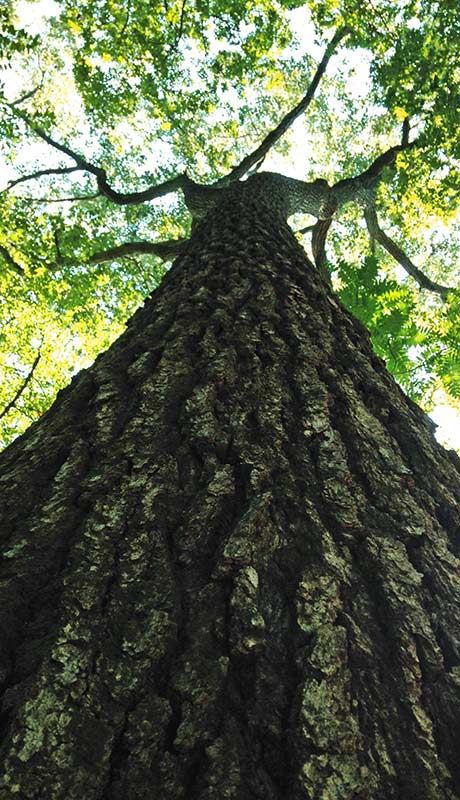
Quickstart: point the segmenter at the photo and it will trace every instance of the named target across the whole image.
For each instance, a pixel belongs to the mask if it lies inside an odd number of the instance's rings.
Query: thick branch
[[[353,177],[340,180],[328,190],[328,202],[323,201],[331,211],[331,216],[347,202],[356,202],[364,208],[372,208],[375,204],[376,191],[383,174],[385,168],[393,165],[399,152],[410,149],[416,145],[417,140],[410,142],[408,138],[410,129],[408,117],[403,123],[401,144],[390,147],[373,161],[368,168],[361,173]]]
[[[286,114],[277,127],[268,134],[260,145],[253,152],[249,154],[227,175],[215,182],[214,186],[226,186],[244,176],[252,166],[262,160],[278,140],[283,136],[293,123],[308,107],[313,97],[317,87],[327,67],[330,58],[339,44],[351,31],[347,28],[340,28],[335,34],[328,46],[304,97],[293,109]]]
[[[372,187],[379,181],[382,175],[384,168],[393,165],[398,153],[416,146],[417,140],[410,142],[406,140],[405,143],[403,137],[403,142],[400,144],[390,148],[375,159],[368,169],[362,173],[359,177],[362,184],[367,187]]]
[[[142,191],[126,193],[116,191],[108,182],[105,169],[94,165],[89,162],[82,156],[71,148],[56,141],[39,126],[29,120],[26,114],[18,110],[14,110],[15,115],[20,117],[26,124],[40,139],[70,158],[78,165],[72,171],[80,170],[88,172],[96,177],[99,192],[118,205],[124,205],[139,204],[165,195],[177,191],[182,188],[183,176],[181,175]]]
[[[179,239],[161,242],[135,241],[122,244],[106,250],[94,253],[88,259],[88,263],[93,264],[100,263],[137,254],[150,254],[155,255],[166,261],[171,259],[183,253],[189,241],[188,239]]]
[[[399,246],[380,228],[375,208],[365,208],[364,213],[366,222],[370,235],[384,247],[387,251],[405,270],[408,274],[416,280],[420,287],[438,293],[445,299],[448,293],[454,291],[453,287],[448,287],[434,282],[419,269],[414,264]]]
[[[325,245],[328,231],[332,222],[332,218],[321,219],[312,227],[312,251],[315,263],[318,268],[323,274],[327,271],[326,264],[326,256]]]
[[[129,193],[122,193],[115,190],[110,186],[107,180],[105,170],[101,170],[97,178],[97,183],[99,192],[118,205],[129,205],[140,204],[166,195],[170,193],[175,192],[182,188],[182,174],[176,177],[142,191]]]
[[[372,205],[369,201],[371,194],[376,192],[377,187],[381,179],[385,167],[392,166],[398,153],[411,148],[417,144],[417,140],[409,142],[407,138],[407,128],[403,126],[403,136],[401,144],[391,147],[383,153],[379,155],[365,171],[351,178],[346,178],[339,181],[332,187],[331,191],[335,197],[338,209],[347,202],[354,201],[359,202],[363,205]]]
[[[170,240],[157,242],[141,241],[136,241],[128,242],[94,253],[88,257],[87,264],[96,264],[115,260],[137,254],[142,255],[154,255],[165,261],[171,260],[184,252],[190,239],[184,239]],[[20,265],[16,263],[12,257],[4,247],[0,245],[0,254],[5,260],[16,272],[22,276],[24,275],[24,270]],[[42,262],[44,266],[51,270],[56,270],[72,263],[69,259],[60,259],[58,254],[58,259],[55,263],[47,262]]]
[[[402,128],[402,137],[401,144],[405,147],[409,145],[410,123],[409,117],[405,117]]]
[[[39,351],[35,359],[29,372],[24,381],[20,387],[17,391],[13,398],[7,405],[0,414],[0,419],[6,416],[10,410],[14,407],[16,403],[26,389],[32,378],[41,357],[41,352]]]
[[[324,195],[320,204],[316,198],[321,217],[313,207],[308,208],[309,213],[319,216],[318,222],[300,232],[312,231],[312,247],[314,259],[318,268],[324,273],[326,265],[326,255],[325,248],[327,235],[331,222],[331,218],[341,206],[348,202],[356,202],[362,206],[371,241],[378,241],[390,254],[422,288],[438,293],[444,298],[455,289],[439,284],[432,280],[416,267],[400,247],[380,228],[375,207],[375,198],[377,187],[385,167],[393,165],[397,154],[414,146],[417,141],[409,142],[410,121],[406,118],[403,124],[401,144],[392,147],[378,156],[366,170],[353,178],[343,179],[330,188],[324,182],[316,181],[317,192],[322,190]],[[302,206],[303,195],[309,199],[314,197],[312,189],[315,184],[302,183],[303,192],[298,190],[293,194],[299,210],[305,210]]]

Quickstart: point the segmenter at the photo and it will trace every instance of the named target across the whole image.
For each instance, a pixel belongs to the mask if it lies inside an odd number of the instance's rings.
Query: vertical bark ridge
[[[458,561],[460,473],[457,461],[437,445],[424,415],[399,390],[372,351],[367,333],[330,293],[272,204],[247,185],[225,193],[225,200],[197,227],[187,252],[179,258],[159,289],[133,317],[124,335],[59,397],[49,412],[1,456],[2,549],[0,584],[3,697],[1,734],[3,771],[0,800],[81,800],[215,800],[219,798],[281,800],[354,800],[420,797],[430,800],[458,800],[460,574]]]

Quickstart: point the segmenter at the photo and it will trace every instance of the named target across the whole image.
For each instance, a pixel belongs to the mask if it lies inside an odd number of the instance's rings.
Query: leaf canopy
[[[139,192],[184,173],[204,184],[221,179],[255,149],[305,93],[323,51],[333,32],[346,26],[350,34],[339,43],[306,113],[270,148],[262,167],[310,181],[322,177],[333,183],[363,172],[381,153],[401,140],[401,124],[408,116],[414,145],[385,169],[376,200],[382,226],[431,280],[449,286],[459,286],[460,90],[460,10],[453,0],[436,3],[419,0],[311,0],[305,5],[292,0],[220,0],[144,2],[140,0],[11,1],[0,8],[1,154],[5,177],[1,190],[0,253],[0,338],[2,441],[5,445],[47,407],[56,391],[118,335],[127,317],[160,280],[167,267],[158,255],[128,246],[111,256],[119,245],[182,239],[190,234],[190,216],[180,191],[149,202],[118,205],[100,191],[101,169],[115,192]],[[328,234],[327,253],[333,284],[345,304],[370,328],[375,347],[404,388],[428,409],[436,392],[443,391],[455,405],[460,402],[460,297],[456,290],[443,298],[421,289],[366,232],[359,208],[346,204]],[[65,148],[96,168],[93,172],[80,168]],[[312,220],[301,216],[292,223],[298,228],[309,227]],[[298,235],[308,249],[310,235]]]

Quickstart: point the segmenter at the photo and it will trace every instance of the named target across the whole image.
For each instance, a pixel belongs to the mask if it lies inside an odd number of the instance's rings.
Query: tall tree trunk
[[[0,591],[2,696],[0,800],[305,800],[460,799],[460,676],[459,461],[435,442],[427,418],[400,390],[372,351],[367,332],[334,298],[270,203],[239,187],[198,227],[187,250],[111,349],[59,395],[51,410],[1,456],[2,554]]]

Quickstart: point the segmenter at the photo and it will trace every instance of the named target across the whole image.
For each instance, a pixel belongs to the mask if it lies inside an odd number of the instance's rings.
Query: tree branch
[[[137,241],[129,242],[92,254],[88,259],[88,263],[93,264],[114,260],[135,254],[150,254],[155,255],[166,261],[171,259],[183,253],[190,239],[179,239],[160,242]]]
[[[351,178],[346,178],[339,181],[333,186],[331,191],[335,196],[338,207],[351,200],[355,199],[359,201],[359,193],[363,191],[367,193],[369,197],[371,193],[375,192],[382,176],[383,171],[385,168],[393,165],[399,152],[413,148],[417,143],[417,138],[409,143],[409,118],[406,117],[403,123],[401,144],[396,145],[389,148],[378,156],[367,169],[358,175]],[[361,204],[366,205],[365,201]]]
[[[136,254],[143,255],[154,255],[165,261],[171,260],[184,252],[190,240],[185,238],[180,239],[155,242],[143,241],[131,241],[94,253],[87,258],[87,264],[96,264],[115,260]],[[47,262],[40,259],[42,264],[51,270],[56,270],[74,263],[70,259],[60,258],[59,245],[55,235],[57,255],[57,262]],[[0,245],[0,254],[5,260],[19,275],[24,276],[24,270],[12,257],[6,249]]]
[[[8,251],[4,246],[0,245],[0,254],[8,265],[10,267],[18,274],[23,277],[25,272],[23,267],[15,261]]]
[[[370,235],[397,261],[411,277],[413,277],[420,287],[439,294],[445,299],[448,293],[456,290],[452,287],[448,287],[434,282],[419,269],[414,264],[399,246],[381,229],[379,225],[376,211],[374,207],[369,207],[364,210],[364,215]]]
[[[36,204],[46,204],[61,203],[81,201],[87,201],[96,199],[101,196],[99,192],[87,195],[78,195],[67,197],[56,198],[38,197],[40,198],[29,197],[27,198],[28,202]]]
[[[179,175],[174,178],[141,191],[129,193],[124,193],[114,190],[108,183],[105,170],[101,170],[97,178],[97,184],[100,193],[118,205],[132,205],[139,204],[164,196],[168,194],[182,189],[183,176]]]
[[[312,233],[312,251],[315,263],[317,267],[323,275],[323,277],[327,277],[330,282],[330,276],[326,264],[326,254],[325,245],[328,231],[332,222],[332,218],[327,219],[321,219],[313,226]]]
[[[410,123],[407,117],[403,123],[401,144],[392,147],[377,157],[365,171],[354,177],[341,180],[329,189],[325,188],[324,206],[328,197],[330,201],[331,214],[318,219],[315,225],[302,229],[301,233],[312,231],[312,250],[316,266],[324,275],[326,267],[326,239],[333,215],[341,206],[348,202],[356,202],[362,206],[366,223],[372,243],[376,241],[401,265],[410,276],[414,278],[420,287],[439,294],[445,299],[454,288],[442,285],[432,280],[416,267],[406,254],[379,226],[375,203],[376,190],[384,169],[393,164],[398,153],[415,146],[416,140],[409,142]]]
[[[315,227],[315,224],[311,224],[301,229],[298,229],[294,232],[298,234],[304,235],[308,233],[311,233]]]
[[[42,88],[43,82],[43,72],[42,74],[42,80],[40,84],[29,91],[23,95],[18,97],[17,99],[10,102],[9,105],[12,108],[16,106],[21,104],[31,98]]]
[[[375,159],[368,169],[366,170],[358,177],[362,185],[370,188],[376,185],[379,181],[382,175],[384,168],[393,165],[398,153],[416,146],[417,142],[416,139],[411,142],[407,141],[390,148]]]
[[[409,146],[410,123],[410,121],[409,117],[405,117],[402,128],[402,136],[401,143],[403,147],[405,147]]]
[[[27,126],[43,141],[65,155],[72,159],[78,165],[71,170],[74,171],[80,170],[88,172],[96,177],[99,192],[118,205],[126,205],[139,204],[165,195],[177,191],[182,188],[183,180],[183,174],[174,178],[141,191],[129,193],[118,192],[109,184],[105,169],[92,164],[77,152],[55,140],[38,125],[34,123],[22,112],[16,109],[12,112],[24,121]]]
[[[130,3],[128,2],[126,17],[120,32],[118,35],[118,39],[122,39],[124,35],[129,22],[130,15],[131,9]]]
[[[180,41],[182,37],[185,17],[185,13],[186,5],[187,0],[182,0],[182,5],[180,14],[179,27],[178,31],[176,35],[173,47],[173,51],[177,50]]]
[[[252,175],[257,173],[260,169],[264,161],[266,156],[264,155],[253,167],[248,170],[247,175],[249,177],[253,176]]]
[[[54,168],[39,170],[31,174],[22,176],[14,180],[10,181],[4,189],[0,191],[0,194],[8,191],[18,184],[39,178],[40,177],[50,175],[57,175],[68,174],[80,170],[80,167],[76,166],[77,167],[70,167]]]
[[[2,419],[15,405],[18,400],[24,392],[32,378],[41,357],[41,352],[39,351],[35,359],[29,372],[20,388],[17,391],[13,398],[7,405],[0,414],[0,419]]]
[[[269,133],[258,147],[246,157],[224,177],[217,180],[213,185],[217,187],[223,187],[243,177],[253,165],[262,160],[273,146],[286,132],[297,118],[306,111],[313,97],[317,87],[327,67],[330,58],[341,41],[352,32],[347,27],[338,29],[331,41],[326,48],[324,55],[308,88],[306,93],[300,102],[290,111],[284,117],[276,128]]]

